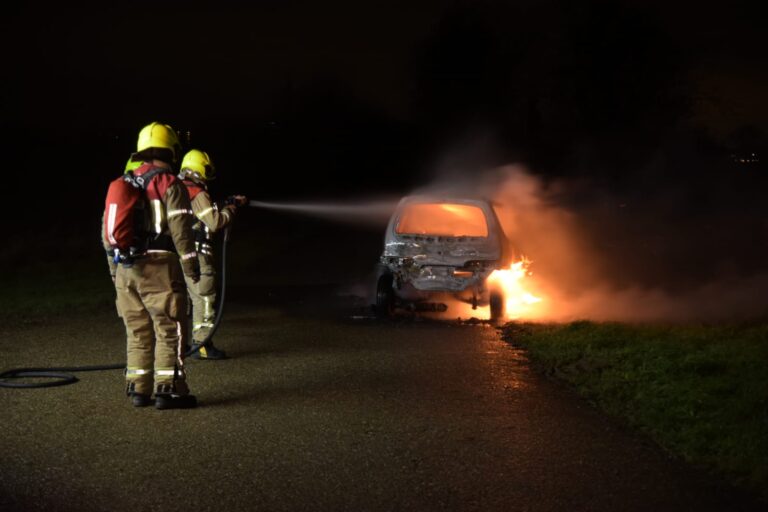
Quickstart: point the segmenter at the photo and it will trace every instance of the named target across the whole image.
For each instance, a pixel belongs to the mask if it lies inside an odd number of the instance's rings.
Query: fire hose
[[[81,372],[115,370],[126,369],[126,363],[85,366],[59,367],[35,367],[11,369],[0,373],[0,387],[13,388],[37,388],[61,386],[76,383],[79,379],[69,372]],[[185,353],[185,358],[189,357],[211,341],[221,322],[226,289],[226,254],[229,237],[229,227],[224,229],[221,260],[221,281],[217,313],[210,331],[204,340],[199,344]],[[28,378],[36,378],[51,379],[43,382],[16,382],[11,379],[25,379]]]

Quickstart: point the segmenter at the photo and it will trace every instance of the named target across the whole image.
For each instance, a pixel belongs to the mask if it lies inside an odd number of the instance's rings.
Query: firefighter
[[[118,311],[126,327],[127,341],[126,393],[136,407],[150,406],[153,390],[157,409],[190,408],[197,406],[196,396],[191,395],[185,379],[183,326],[186,322],[186,294],[184,278],[196,283],[199,279],[199,264],[192,230],[193,218],[186,189],[172,170],[180,154],[180,145],[172,127],[152,122],[140,131],[136,151],[130,160],[141,163],[132,171],[126,167],[126,177],[137,178],[141,187],[140,200],[128,210],[134,214],[129,223],[136,228],[131,233],[133,244],[129,255],[114,251],[120,231],[116,225],[122,222],[112,212],[109,192],[107,200],[107,216],[102,234],[104,245],[108,250],[110,271],[115,283]],[[121,205],[113,203],[113,209],[119,212]]]
[[[186,153],[181,164],[180,177],[187,188],[196,220],[193,228],[195,235],[195,245],[200,261],[201,274],[199,282],[195,283],[187,278],[187,287],[192,306],[193,323],[192,327],[193,349],[198,349],[192,357],[203,360],[216,360],[226,358],[226,353],[214,346],[212,339],[205,342],[213,326],[216,313],[215,308],[216,290],[215,266],[212,242],[212,235],[230,225],[235,215],[236,207],[244,205],[246,201],[245,196],[235,196],[221,209],[212,201],[207,188],[209,181],[215,179],[215,168],[208,154],[195,148]]]

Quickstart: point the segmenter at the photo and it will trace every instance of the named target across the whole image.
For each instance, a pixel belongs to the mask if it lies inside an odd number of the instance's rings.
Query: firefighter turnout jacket
[[[192,229],[194,220],[188,194],[181,181],[172,173],[169,165],[159,160],[152,163],[145,163],[133,172],[137,176],[142,176],[153,168],[164,168],[169,170],[153,177],[146,187],[145,201],[140,207],[142,211],[137,228],[141,231],[142,245],[139,249],[138,256],[155,253],[177,253],[182,263],[185,275],[193,275],[197,273],[197,255],[194,236]],[[117,265],[111,255],[111,245],[108,232],[102,232],[102,241],[108,256],[110,274],[114,277]]]

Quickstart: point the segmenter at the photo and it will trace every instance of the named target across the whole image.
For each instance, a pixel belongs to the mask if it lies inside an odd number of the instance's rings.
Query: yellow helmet
[[[132,172],[142,165],[144,163],[141,161],[136,161],[132,159],[132,156],[127,162],[124,171],[124,173]]]
[[[177,136],[175,132],[169,125],[153,122],[146,126],[140,131],[137,143],[137,152],[141,152],[151,148],[171,149],[173,155],[173,160],[177,162],[181,147]]]
[[[215,178],[215,168],[211,160],[209,155],[205,152],[196,149],[192,149],[186,153],[181,164],[181,170],[182,174],[190,174],[206,181],[211,180]]]

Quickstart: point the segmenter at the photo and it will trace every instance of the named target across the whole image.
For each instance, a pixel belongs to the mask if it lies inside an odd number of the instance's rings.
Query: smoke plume
[[[716,208],[704,193],[699,195],[694,206],[684,193],[687,189],[668,186],[662,193],[650,194],[645,190],[621,193],[610,192],[593,183],[562,179],[546,181],[532,174],[522,166],[513,165],[478,174],[471,181],[454,176],[441,180],[418,192],[466,195],[472,193],[493,199],[500,220],[517,256],[524,256],[532,261],[526,283],[528,290],[544,299],[528,319],[562,321],[580,319],[636,321],[677,321],[742,319],[768,313],[768,272],[765,255],[766,219],[746,214],[735,205],[746,197],[734,187],[724,187],[722,182],[707,191],[712,194],[722,194]]]

